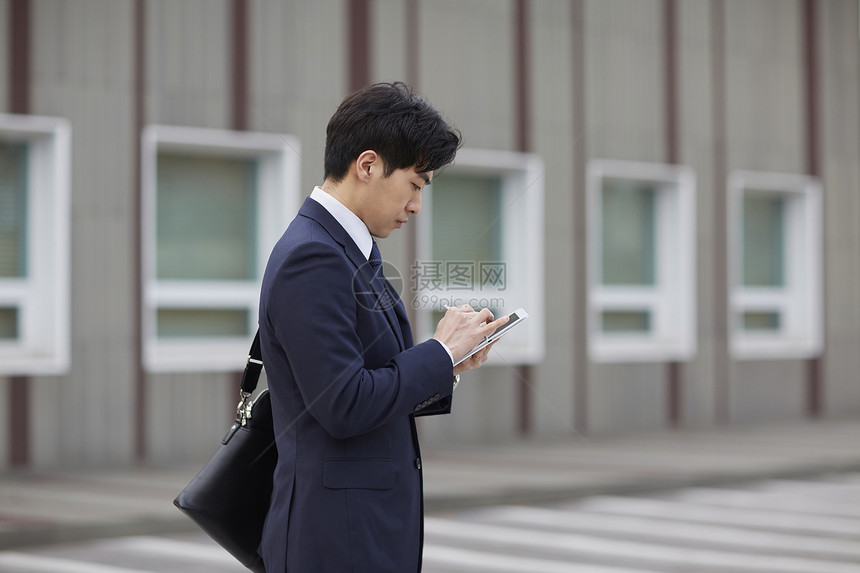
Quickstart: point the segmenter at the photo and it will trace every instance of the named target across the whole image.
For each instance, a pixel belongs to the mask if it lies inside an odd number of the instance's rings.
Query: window
[[[544,351],[543,282],[543,166],[539,158],[531,154],[464,149],[459,152],[455,163],[438,173],[424,192],[421,214],[416,218],[418,233],[417,259],[411,270],[411,305],[417,310],[417,329],[425,337],[431,336],[446,306],[469,304],[476,308],[489,307],[497,317],[523,307],[529,314],[529,319],[499,342],[489,359],[490,363],[522,364],[540,362]]]
[[[731,174],[729,184],[729,234],[731,311],[730,323],[732,352],[739,358],[802,358],[817,355],[822,349],[821,251],[822,247],[821,190],[816,179],[799,175],[738,171]]]
[[[144,361],[149,371],[234,370],[241,367],[236,358],[244,353],[256,329],[259,287],[269,252],[299,207],[298,145],[294,138],[268,134],[157,126],[148,126],[143,135],[143,191]]]
[[[588,166],[588,201],[589,349],[592,360],[610,362],[635,361],[683,360],[693,355],[696,347],[695,326],[695,180],[692,171],[686,167],[643,163],[595,160]]]
[[[69,221],[69,189],[70,127],[64,119],[0,114],[0,375],[57,374],[65,372],[69,365]]]

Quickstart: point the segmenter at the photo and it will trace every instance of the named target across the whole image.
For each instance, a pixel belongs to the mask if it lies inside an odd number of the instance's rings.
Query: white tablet
[[[508,315],[509,321],[497,328],[495,331],[474,347],[462,357],[455,362],[455,366],[467,359],[474,354],[503,336],[517,325],[525,321],[529,315],[523,308],[519,308]]]

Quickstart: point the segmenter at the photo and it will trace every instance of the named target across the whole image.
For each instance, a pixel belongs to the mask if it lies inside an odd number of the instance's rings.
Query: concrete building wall
[[[230,130],[230,71],[231,67],[230,4],[227,0],[176,2],[157,0],[146,3],[146,19],[144,47],[146,63],[145,124],[201,127]],[[218,434],[229,421],[230,412],[238,401],[238,379],[234,373],[147,374],[145,378],[146,400],[146,440],[149,457],[156,460],[181,460],[209,454],[217,444],[206,438]],[[237,370],[243,366],[240,355],[237,359]]]
[[[739,169],[792,173],[805,173],[805,161],[806,141],[804,132],[805,106],[803,87],[803,45],[800,4],[766,0],[756,0],[752,2],[729,2],[725,4],[726,38],[726,79],[728,171]],[[730,374],[731,418],[745,423],[760,418],[779,418],[800,419],[804,414],[804,390],[806,379],[806,366],[804,360],[770,361],[734,361]]]
[[[613,0],[609,2],[591,1],[585,3],[586,35],[586,112],[588,120],[588,160],[609,159],[648,162],[665,162],[664,58],[662,52],[662,5],[659,1]],[[661,364],[592,364],[588,371],[588,430],[596,432],[653,430],[663,427],[665,418],[665,366]]]
[[[430,447],[455,441],[499,441],[528,436],[569,436],[575,432],[612,433],[797,420],[809,415],[811,372],[820,367],[823,417],[856,416],[860,410],[860,294],[860,106],[860,59],[857,0],[814,1],[815,58],[807,61],[806,2],[691,0],[546,0],[526,2],[526,104],[518,101],[518,0],[370,0],[366,63],[348,48],[357,25],[346,0],[294,2],[252,0],[247,3],[247,86],[235,86],[232,65],[236,56],[232,0],[144,0],[143,123],[232,129],[235,89],[247,88],[247,130],[294,135],[300,142],[302,195],[323,180],[324,126],[350,86],[350,71],[358,64],[368,64],[368,82],[407,79],[462,130],[467,147],[516,152],[524,139],[544,163],[546,355],[530,372],[492,365],[470,375],[458,391],[452,416],[420,421],[424,443]],[[135,0],[30,0],[32,51],[29,113],[66,118],[72,125],[72,365],[68,375],[29,377],[28,430],[0,440],[0,468],[8,467],[12,440],[23,434],[29,442],[30,465],[40,467],[127,463],[136,459],[136,443],[143,437],[147,460],[161,462],[203,459],[213,450],[236,404],[237,373],[146,374],[143,380],[144,404],[139,403],[135,289],[137,152],[135,50]],[[588,360],[584,322],[584,167],[595,158],[677,164],[690,166],[696,174],[697,350],[683,363],[598,364]],[[824,192],[826,349],[821,360],[735,360],[728,351],[726,325],[726,180],[732,169],[808,174],[814,156]],[[415,241],[411,228],[382,243],[383,254],[408,280]],[[0,0],[0,58],[8,58],[10,0]],[[9,110],[10,75],[0,71],[0,110]],[[7,419],[19,402],[2,400],[0,417]],[[0,377],[0,393],[12,397],[11,379]],[[818,135],[816,148],[809,138],[810,112]],[[811,112],[808,94],[818,94]]]
[[[546,194],[544,216],[546,237],[553,237],[545,242],[546,276],[545,290],[546,310],[546,352],[544,361],[534,369],[531,394],[533,429],[539,435],[565,435],[575,428],[574,360],[573,345],[580,343],[574,339],[574,323],[583,318],[576,315],[574,300],[574,278],[579,271],[576,267],[573,246],[577,239],[574,230],[576,179],[573,163],[577,147],[584,145],[584,133],[575,133],[573,115],[574,101],[573,31],[574,12],[570,1],[532,3],[531,26],[529,31],[531,56],[531,137],[534,143],[533,151],[543,159],[545,168],[542,179]]]
[[[717,202],[724,204],[724,188],[715,189],[714,127],[713,34],[713,5],[709,0],[691,0],[677,3],[677,23],[678,107],[676,111],[678,122],[678,163],[691,166],[696,175],[697,317],[697,351],[694,357],[681,367],[681,424],[692,427],[707,427],[715,422],[716,378],[716,363],[727,342],[723,333],[717,332],[715,300],[726,291],[716,285],[715,261],[719,252],[716,248],[724,235],[714,217]]]
[[[860,227],[857,223],[860,218],[860,141],[860,65],[860,52],[857,48],[858,28],[858,3],[849,1],[820,3],[818,14],[819,60],[817,79],[821,86],[821,97],[818,105],[821,139],[818,154],[824,190],[825,244],[827,255],[825,261],[825,321],[827,326],[823,367],[827,384],[824,390],[824,412],[830,416],[856,415],[860,407],[860,385],[857,375],[860,369],[860,291]]]
[[[441,2],[419,3],[418,18],[420,23],[418,37],[417,88],[462,131],[465,147],[509,151],[515,149],[515,134],[512,120],[514,113],[514,6],[512,2],[445,0]],[[457,388],[456,417],[421,420],[421,431],[428,445],[450,442],[463,435],[475,440],[494,441],[509,439],[516,435],[517,391],[518,377],[515,369],[493,366],[469,375],[469,383]]]
[[[132,283],[134,257],[129,223],[138,211],[130,193],[133,177],[133,152],[131,42],[131,1],[90,0],[75,4],[54,0],[38,0],[31,3],[32,37],[40,40],[31,42],[32,78],[30,110],[32,114],[67,118],[72,128],[71,298],[72,364],[67,377],[36,377],[30,381],[32,397],[30,408],[33,464],[39,466],[74,465],[129,462],[132,458],[132,382],[133,378]]]

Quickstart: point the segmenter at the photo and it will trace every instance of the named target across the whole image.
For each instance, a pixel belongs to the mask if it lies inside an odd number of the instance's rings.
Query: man
[[[324,181],[304,203],[296,217],[273,250],[263,279],[260,308],[261,345],[272,401],[279,462],[274,477],[274,491],[260,549],[268,573],[399,573],[420,571],[423,527],[421,462],[414,416],[448,413],[456,376],[485,362],[489,348],[455,367],[452,363],[508,319],[494,320],[488,309],[477,312],[466,306],[447,310],[432,339],[414,346],[403,303],[380,272],[381,259],[373,237],[385,238],[420,211],[422,189],[431,182],[434,172],[453,161],[460,144],[460,134],[428,103],[401,83],[373,85],[344,99],[327,126]]]

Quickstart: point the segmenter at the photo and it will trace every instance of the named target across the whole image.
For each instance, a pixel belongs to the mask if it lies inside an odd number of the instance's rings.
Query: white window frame
[[[291,136],[275,134],[155,125],[149,125],[142,132],[142,274],[143,280],[142,331],[144,366],[149,372],[232,371],[241,369],[241,357],[246,354],[250,339],[243,337],[195,338],[162,340],[157,337],[156,318],[159,308],[206,309],[235,309],[248,311],[250,332],[252,336],[257,327],[260,282],[270,251],[300,206],[300,160],[298,140]],[[156,280],[156,239],[157,155],[159,151],[225,156],[239,158],[256,158],[259,162],[258,186],[257,278],[246,281],[220,281],[198,280],[178,281]]]
[[[791,359],[816,357],[823,350],[823,308],[822,285],[823,261],[822,192],[819,180],[805,175],[737,170],[730,173],[727,193],[730,312],[729,321],[730,345],[733,355],[739,359]],[[748,189],[781,196],[786,199],[786,216],[784,230],[785,266],[786,284],[783,288],[761,287],[746,287],[742,285],[742,229],[744,196]],[[744,330],[742,316],[745,311],[779,312],[780,316],[780,330],[773,332]]]
[[[406,300],[416,311],[417,331],[422,338],[431,338],[435,329],[432,319],[432,311],[442,310],[443,305],[470,304],[477,306],[503,301],[503,306],[497,309],[507,314],[522,306],[529,314],[528,320],[501,339],[489,355],[488,364],[534,364],[542,361],[545,350],[544,285],[544,169],[542,160],[535,154],[466,148],[460,150],[454,163],[443,170],[441,174],[502,176],[502,251],[505,255],[505,283],[503,289],[486,286],[469,289],[446,287],[442,290],[414,290],[414,283],[409,280],[411,300]],[[425,189],[421,214],[416,218],[417,232],[417,256],[419,261],[430,261],[432,257],[432,202],[433,184]]]
[[[590,358],[596,362],[645,362],[689,359],[695,354],[697,341],[696,328],[695,198],[696,184],[694,171],[687,166],[597,159],[591,161],[587,167],[588,323]],[[655,285],[646,287],[602,285],[602,195],[604,178],[621,179],[657,184],[656,207],[656,268]],[[602,313],[606,311],[648,311],[652,317],[649,331],[641,333],[603,332]]]
[[[70,365],[70,176],[71,132],[69,121],[60,118],[24,115],[0,114],[0,140],[28,143],[27,189],[27,276],[23,278],[0,278],[0,306],[12,306],[19,310],[19,336],[15,341],[0,341],[0,375],[55,375],[67,372]]]

